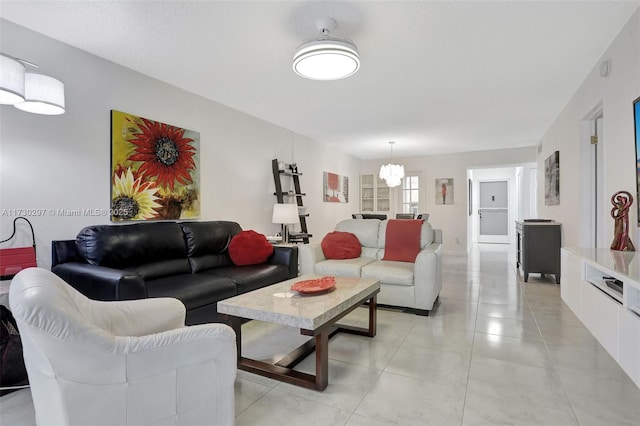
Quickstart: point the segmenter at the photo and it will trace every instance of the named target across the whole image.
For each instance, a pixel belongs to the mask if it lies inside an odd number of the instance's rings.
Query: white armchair
[[[50,271],[38,268],[29,268],[18,273],[11,282],[9,302],[20,332],[38,425],[209,425],[213,424],[230,425],[234,423],[234,384],[236,373],[236,343],[234,331],[224,324],[208,324],[184,327],[185,307],[178,299],[162,298],[112,302],[102,302],[88,299]]]

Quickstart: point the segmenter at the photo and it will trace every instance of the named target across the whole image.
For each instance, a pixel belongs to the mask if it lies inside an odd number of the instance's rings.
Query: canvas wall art
[[[325,202],[347,203],[349,194],[348,183],[348,177],[328,172],[323,172],[323,198]]]
[[[453,204],[454,200],[454,182],[453,178],[437,178],[435,181],[435,203],[438,205]]]
[[[633,101],[634,126],[635,148],[636,160],[635,164],[636,172],[636,186],[637,190],[636,197],[637,219],[638,226],[640,226],[640,97],[639,97]]]
[[[111,221],[120,221],[193,219],[200,217],[199,134],[200,133],[123,112],[111,110]]]
[[[560,203],[559,167],[559,151],[556,151],[545,159],[545,205],[559,205]]]

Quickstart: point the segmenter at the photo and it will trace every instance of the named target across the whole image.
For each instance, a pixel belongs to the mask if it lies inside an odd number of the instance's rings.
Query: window
[[[402,213],[413,213],[415,217],[415,215],[419,214],[420,205],[419,202],[419,177],[417,174],[413,175],[407,174],[403,180],[402,187]]]

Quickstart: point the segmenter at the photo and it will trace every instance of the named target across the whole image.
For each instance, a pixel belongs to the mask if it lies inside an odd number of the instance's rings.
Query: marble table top
[[[217,302],[218,312],[239,317],[264,321],[309,330],[314,330],[341,313],[352,307],[357,303],[380,288],[380,284],[378,280],[371,278],[336,277],[336,289],[326,293],[315,295],[303,295],[290,290],[293,284],[300,281],[323,277],[319,275],[308,275],[302,276]]]

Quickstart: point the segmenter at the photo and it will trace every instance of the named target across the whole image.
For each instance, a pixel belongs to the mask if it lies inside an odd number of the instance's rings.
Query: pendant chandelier
[[[388,187],[395,187],[400,185],[402,180],[405,176],[404,166],[396,164],[389,163],[380,167],[379,178],[384,179]],[[391,153],[390,157],[393,157],[393,146],[395,142],[389,141]]]
[[[336,28],[336,21],[331,18],[323,18],[316,21],[316,27],[321,33],[321,37],[304,43],[297,48],[293,61],[293,70],[302,77],[315,80],[335,80],[344,78],[353,74],[359,69],[360,63],[357,47],[351,41],[329,37],[329,32]]]
[[[12,105],[21,110],[33,113],[47,115],[57,115],[65,113],[64,85],[61,81],[45,75],[26,71],[25,65],[40,68],[35,64],[0,52],[0,104]]]

